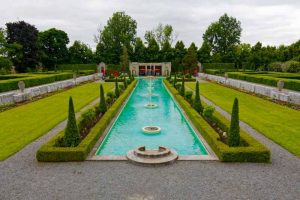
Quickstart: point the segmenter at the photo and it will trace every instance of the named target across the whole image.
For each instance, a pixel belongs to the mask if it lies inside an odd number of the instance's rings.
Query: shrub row
[[[292,80],[284,78],[278,78],[270,76],[264,76],[257,74],[247,74],[239,72],[229,72],[228,75],[229,78],[237,79],[246,81],[256,83],[277,87],[277,83],[279,80],[283,80],[284,82],[284,88],[297,91],[300,91],[300,80]]]
[[[10,79],[3,81],[0,82],[0,92],[4,92],[18,89],[18,82],[20,81],[24,81],[26,87],[31,87],[39,85],[46,84],[58,81],[74,78],[72,73],[63,73],[61,74],[54,74],[40,75],[36,75],[24,77],[25,76],[18,78]]]
[[[61,70],[70,70],[74,71],[87,70],[91,70],[96,71],[97,69],[97,64],[93,63],[91,64],[64,64],[58,65],[58,69]]]
[[[235,69],[235,64],[233,63],[203,63],[203,66],[204,70],[209,69]]]
[[[288,72],[293,73],[300,72],[300,62],[291,60],[292,61],[282,62],[274,62],[269,65],[268,68],[269,71],[282,72]]]
[[[36,157],[38,161],[50,162],[67,161],[84,161],[94,146],[101,135],[105,130],[111,121],[118,112],[121,107],[134,88],[137,82],[135,79],[120,96],[107,111],[90,131],[87,136],[83,139],[77,147],[57,147],[56,142],[64,135],[64,131],[59,132],[58,134],[53,137],[46,143],[37,151]]]
[[[241,146],[237,147],[230,147],[221,141],[219,135],[199,113],[195,111],[191,105],[182,97],[176,89],[171,86],[172,85],[165,80],[164,81],[165,84],[174,97],[185,112],[193,124],[198,130],[210,146],[221,161],[226,162],[270,162],[270,152],[267,148],[245,132],[241,130],[240,135],[241,139],[246,145]],[[224,130],[228,130],[230,122],[224,117],[220,113],[215,112],[213,116],[214,121]]]

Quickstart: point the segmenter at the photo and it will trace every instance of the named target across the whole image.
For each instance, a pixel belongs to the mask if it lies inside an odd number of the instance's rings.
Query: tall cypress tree
[[[107,111],[107,107],[104,93],[103,85],[101,83],[100,88],[100,97],[99,112],[101,113],[105,113]]]
[[[228,144],[230,147],[234,147],[239,146],[240,140],[240,135],[239,118],[239,111],[238,100],[239,99],[235,98],[232,110],[231,117],[231,122],[228,137]]]
[[[184,74],[182,77],[182,83],[180,91],[180,93],[184,98],[185,96],[185,83]]]
[[[202,113],[203,111],[203,107],[201,103],[200,96],[199,87],[199,83],[197,80],[196,85],[196,92],[193,106],[195,110],[199,113]]]
[[[72,97],[70,97],[69,100],[69,112],[67,126],[65,130],[64,138],[64,142],[65,146],[70,147],[76,147],[80,142],[80,134],[77,125],[75,115],[74,107]]]
[[[118,78],[116,78],[115,81],[115,94],[116,98],[119,97],[120,94],[118,84]]]

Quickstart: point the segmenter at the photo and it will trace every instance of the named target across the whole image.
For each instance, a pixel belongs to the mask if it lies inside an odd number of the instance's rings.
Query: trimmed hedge
[[[121,107],[136,85],[137,81],[135,79],[127,88],[113,104],[107,111],[90,131],[89,133],[81,142],[77,147],[56,147],[56,144],[59,138],[63,136],[64,131],[59,132],[58,134],[51,138],[48,142],[41,146],[37,152],[36,157],[38,161],[50,162],[69,161],[84,161],[96,143],[111,121],[118,112]]]
[[[209,69],[235,69],[235,64],[233,63],[203,63],[203,66],[204,70]]]
[[[283,80],[284,82],[284,88],[287,89],[298,91],[300,91],[300,80],[292,80],[287,78],[289,77],[283,78],[276,77],[270,76],[264,76],[265,73],[261,74],[257,73],[258,74],[251,73],[253,74],[248,73],[236,72],[229,72],[228,75],[229,78],[231,78],[246,81],[256,83],[277,87],[277,83],[279,80]]]
[[[22,80],[23,81],[24,81],[26,88],[44,84],[52,83],[53,82],[60,81],[73,78],[73,73],[64,73],[60,74],[40,74],[38,75],[32,74],[28,76],[20,76],[17,78],[0,81],[0,92],[4,92],[18,89],[18,82]]]
[[[179,93],[176,89],[171,86],[171,84],[164,80],[166,86],[180,105],[194,125],[199,131],[221,161],[226,162],[269,162],[271,157],[270,152],[267,148],[251,136],[242,130],[240,131],[240,135],[242,142],[247,145],[236,147],[230,147],[221,141],[219,135],[208,123],[200,114],[195,111],[192,107]],[[230,121],[217,112],[214,112],[213,119],[222,130],[227,130],[230,125]]]
[[[96,71],[97,69],[97,64],[93,63],[91,64],[62,64],[58,65],[58,69],[61,70],[70,70],[74,71],[87,70],[91,70]]]

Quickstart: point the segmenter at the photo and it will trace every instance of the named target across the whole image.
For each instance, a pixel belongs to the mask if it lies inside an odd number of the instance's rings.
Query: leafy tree
[[[235,98],[232,110],[231,117],[231,122],[229,131],[228,136],[228,144],[230,147],[234,147],[239,146],[240,140],[240,135],[239,118],[239,111],[238,100],[239,99]]]
[[[64,139],[64,145],[68,147],[77,147],[80,142],[80,134],[77,125],[75,115],[74,107],[72,97],[70,97],[69,100],[69,113],[68,117],[67,126],[65,130]]]
[[[79,64],[83,64],[92,63],[93,61],[93,53],[91,48],[87,45],[77,40],[75,40],[73,44],[69,49],[69,55],[70,63]]]
[[[107,107],[104,93],[103,85],[101,83],[100,88],[100,99],[99,108],[99,112],[103,114],[104,113],[107,111]]]
[[[253,69],[255,69],[255,70],[263,63],[262,52],[262,43],[258,42],[251,48],[249,59],[250,60],[248,60]]]
[[[202,45],[199,49],[197,53],[198,54],[198,58],[201,63],[209,63],[211,60],[211,48],[207,41],[203,41]]]
[[[203,111],[203,107],[201,103],[200,96],[199,87],[199,83],[197,80],[196,85],[196,90],[195,88],[196,92],[195,97],[193,105],[194,109],[199,113],[202,113]]]
[[[231,45],[236,45],[240,43],[241,31],[242,31],[241,24],[236,18],[230,17],[225,13],[224,15],[220,17],[218,21],[211,24],[206,31],[203,36],[203,40],[209,44],[212,50],[213,54],[219,53],[222,56],[226,55],[228,51],[229,47],[233,46]],[[222,60],[225,61],[226,63],[226,60]]]
[[[96,49],[96,54],[98,61],[102,61],[106,63],[116,64],[120,64],[120,56],[122,52],[122,47],[126,47],[130,56],[132,52],[132,47],[135,41],[136,37],[136,31],[137,25],[136,21],[129,16],[124,13],[126,12],[115,12],[111,18],[108,21],[106,26],[104,26],[103,30],[100,30],[99,37],[99,42]]]
[[[160,60],[164,62],[170,62],[173,58],[173,50],[169,42],[167,40],[163,45],[161,51],[161,58]]]
[[[133,60],[137,62],[145,62],[146,58],[146,48],[142,40],[138,37],[137,39],[136,37],[134,48]]]
[[[154,37],[150,38],[149,39],[147,49],[147,54],[146,61],[149,62],[155,62],[159,61],[159,46],[157,42]]]
[[[1,74],[5,74],[10,73],[10,72],[12,68],[13,64],[9,58],[7,58],[8,53],[9,51],[7,47],[8,47],[5,36],[5,30],[1,28],[0,29],[0,72]]]
[[[38,61],[38,30],[34,26],[27,23],[23,21],[18,22],[6,23],[7,31],[6,39],[8,46],[12,49],[8,53],[8,55],[12,60],[17,70],[21,72],[25,72],[27,68],[34,69]]]
[[[0,56],[6,56],[7,54],[7,44],[5,36],[5,30],[1,28],[0,29]]]
[[[183,42],[181,41],[177,41],[176,45],[175,43],[174,53],[174,57],[172,61],[172,71],[173,69],[176,73],[177,72],[181,70],[180,68],[182,64],[182,61],[187,51],[185,48],[185,46]]]
[[[69,43],[69,39],[67,33],[64,32],[64,31],[53,28],[50,29],[39,33],[39,41],[40,49],[42,53],[41,59],[46,68],[51,69],[56,69],[57,64],[58,64],[62,63],[66,61],[68,57],[68,51],[67,44]]]
[[[123,49],[121,57],[120,55],[121,66],[121,70],[124,72],[129,71],[129,58],[127,50],[127,49],[124,45]]]
[[[118,98],[120,94],[118,83],[118,78],[116,78],[115,81],[115,94],[116,98]]]
[[[176,38],[175,34],[174,33],[173,28],[172,26],[167,24],[165,25],[164,25],[161,23],[159,23],[157,27],[152,31],[156,40],[158,43],[161,49],[162,49],[165,44],[167,43],[171,46],[173,42]]]
[[[197,55],[195,50],[195,46],[193,46],[193,42],[190,47],[189,47],[186,55],[184,56],[183,61],[183,65],[185,70],[189,70],[190,73],[192,73],[192,69],[196,68],[198,64]]]

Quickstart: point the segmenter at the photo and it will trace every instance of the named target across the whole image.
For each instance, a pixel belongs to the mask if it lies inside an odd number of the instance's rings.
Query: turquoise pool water
[[[152,91],[155,95],[151,97],[151,103],[158,104],[158,107],[153,109],[145,108],[144,105],[150,102],[150,96],[147,95],[150,89],[149,85],[150,81],[149,80],[139,79],[136,87],[122,110],[98,149],[95,155],[125,155],[130,150],[140,146],[146,146],[146,148],[155,149],[159,146],[165,146],[176,150],[179,155],[208,155],[207,151],[202,143],[178,107],[174,100],[165,87],[161,78],[159,78],[151,81],[152,85]],[[154,135],[148,135],[142,132],[142,128],[149,125],[161,127],[161,133]]]

